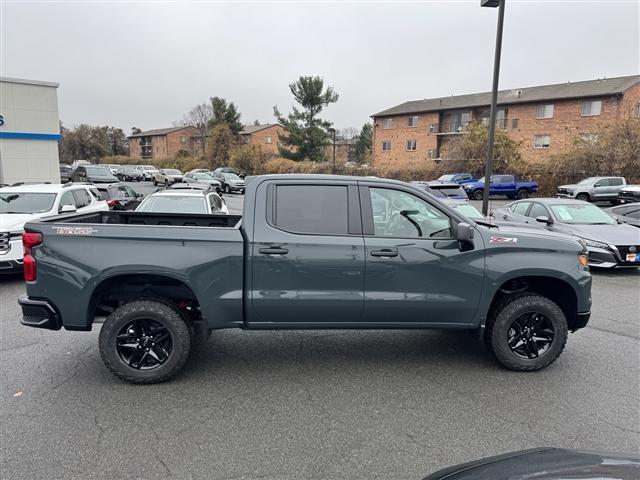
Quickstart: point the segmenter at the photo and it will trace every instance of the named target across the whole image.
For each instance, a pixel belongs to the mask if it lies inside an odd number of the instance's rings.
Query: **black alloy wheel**
[[[173,350],[173,339],[167,327],[154,320],[141,318],[132,321],[121,328],[117,335],[116,348],[119,356],[128,366],[137,370],[151,370],[164,364],[170,357]]]
[[[483,190],[477,190],[473,192],[473,198],[478,201],[483,199],[484,194]]]
[[[507,332],[509,349],[517,356],[524,359],[532,359],[537,358],[545,354],[549,349],[555,336],[555,332],[553,324],[543,315],[537,312],[531,312],[522,315],[514,320]]]

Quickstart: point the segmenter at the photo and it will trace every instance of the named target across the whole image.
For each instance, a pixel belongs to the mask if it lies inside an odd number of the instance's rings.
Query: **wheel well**
[[[105,280],[96,287],[91,297],[88,309],[88,323],[91,324],[96,316],[105,316],[111,313],[119,306],[129,301],[143,297],[158,297],[172,301],[191,316],[199,316],[200,308],[197,298],[191,289],[184,283],[171,277],[149,274],[132,274],[115,276]]]
[[[579,196],[585,196],[589,199],[591,199],[590,194],[587,192],[578,192],[575,196],[576,199]]]
[[[511,279],[502,284],[494,296],[489,312],[492,312],[495,307],[511,295],[518,294],[525,292],[535,292],[555,302],[562,310],[567,320],[569,330],[572,330],[577,318],[577,296],[574,290],[569,283],[552,277],[534,276],[526,276]]]

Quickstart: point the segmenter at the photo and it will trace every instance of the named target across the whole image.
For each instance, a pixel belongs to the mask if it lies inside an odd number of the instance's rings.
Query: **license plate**
[[[629,262],[640,262],[640,253],[628,253],[626,256],[626,261]]]

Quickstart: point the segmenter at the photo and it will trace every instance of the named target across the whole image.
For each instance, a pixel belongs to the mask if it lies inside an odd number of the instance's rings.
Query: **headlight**
[[[605,243],[592,240],[584,238],[581,238],[582,242],[587,246],[589,247],[600,248],[610,250],[609,246]]]
[[[575,191],[571,189],[568,189],[567,192],[568,194],[573,195]]]

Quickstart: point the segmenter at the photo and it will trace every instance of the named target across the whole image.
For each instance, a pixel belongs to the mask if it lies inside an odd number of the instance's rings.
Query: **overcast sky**
[[[82,123],[120,126],[128,133],[133,125],[146,129],[168,127],[194,105],[218,95],[236,103],[246,124],[256,119],[264,123],[274,121],[273,105],[287,112],[293,101],[287,85],[301,75],[319,75],[340,94],[340,100],[323,114],[339,128],[363,125],[371,114],[408,100],[490,90],[497,9],[481,8],[479,0],[465,2],[347,3],[312,2],[208,3],[132,3],[0,2],[1,34],[1,75],[59,82],[59,116],[66,126]],[[640,73],[640,1],[529,1],[507,0],[500,88],[512,88]]]

